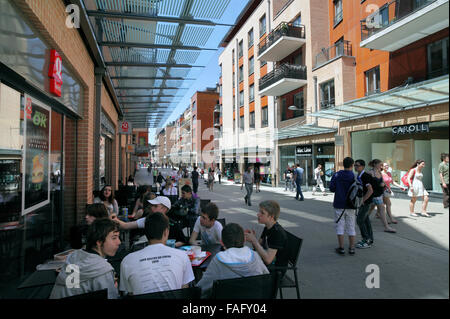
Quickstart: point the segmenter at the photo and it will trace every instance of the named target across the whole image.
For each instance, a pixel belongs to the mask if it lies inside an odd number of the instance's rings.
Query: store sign
[[[126,121],[119,121],[119,134],[129,135],[132,134],[132,126],[130,122]]]
[[[127,144],[126,147],[126,153],[136,154],[135,153],[135,145],[133,144]]]
[[[29,96],[25,96],[26,106],[26,118],[24,122],[24,153],[23,168],[22,201],[22,216],[49,203],[50,201],[50,159],[50,154],[51,122],[50,115],[51,109],[39,103],[34,102]]]
[[[395,135],[415,134],[418,133],[429,133],[429,123],[427,122],[425,123],[418,123],[407,125],[397,126],[393,126],[392,129],[392,134]]]
[[[311,156],[312,154],[312,145],[299,145],[301,146],[296,146],[296,155],[305,156]]]
[[[50,49],[50,64],[49,68],[48,75],[50,79],[49,87],[49,91],[53,94],[59,97],[61,97],[61,88],[63,83],[62,78],[62,60],[59,54],[56,50],[52,49],[51,51]]]

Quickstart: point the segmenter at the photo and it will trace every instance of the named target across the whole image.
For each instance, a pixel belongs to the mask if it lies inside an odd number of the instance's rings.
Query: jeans
[[[293,189],[293,182],[290,178],[286,178],[285,185],[285,191],[287,191],[289,189],[291,192]]]
[[[300,200],[303,200],[304,198],[302,191],[301,186],[302,181],[301,180],[297,180],[296,183],[296,190],[297,188],[296,199],[298,199],[299,198],[299,194],[300,196]]]
[[[249,183],[251,184],[245,183],[245,186],[247,194],[245,197],[247,200],[249,205],[250,203],[251,205],[251,196],[253,189],[253,184]]]
[[[193,192],[197,194],[198,190],[198,186],[199,186],[198,182],[194,182],[192,183],[193,187]]]
[[[369,239],[373,242],[373,233],[371,224],[369,216],[369,210],[371,203],[365,203],[364,205],[359,208],[357,218],[357,223],[361,233],[362,238],[366,241]]]

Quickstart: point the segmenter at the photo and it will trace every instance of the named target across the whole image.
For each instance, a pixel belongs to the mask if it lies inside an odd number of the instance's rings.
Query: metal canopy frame
[[[205,53],[218,51],[217,47],[212,49],[209,40],[216,27],[231,27],[235,24],[222,23],[222,16],[232,0],[106,0],[80,0],[84,5],[83,10],[88,19],[108,75],[125,118],[131,121],[133,128],[154,128],[161,127],[189,88],[189,83],[198,79],[195,71],[204,68],[198,61],[206,61]]]

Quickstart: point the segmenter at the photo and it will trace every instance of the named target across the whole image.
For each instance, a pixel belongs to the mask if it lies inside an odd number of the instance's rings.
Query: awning
[[[316,135],[337,132],[337,128],[331,127],[321,127],[310,124],[296,124],[279,130],[275,135],[276,140],[280,140],[305,136]]]
[[[372,95],[362,98],[346,102],[342,105],[318,111],[318,112],[308,114],[308,116],[335,120],[340,122],[394,112],[449,102],[449,76],[445,75],[440,77],[418,83],[395,88],[385,92]]]

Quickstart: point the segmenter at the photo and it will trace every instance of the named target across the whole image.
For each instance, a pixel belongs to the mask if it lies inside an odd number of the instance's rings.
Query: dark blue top
[[[298,167],[294,170],[294,174],[296,174],[296,181],[300,182],[301,184],[302,180],[304,171],[304,169],[300,167]]]
[[[353,182],[355,178],[353,171],[347,170],[341,170],[333,175],[329,187],[330,191],[335,193],[333,204],[334,208],[340,209],[351,208],[346,206],[346,200],[348,191]]]

